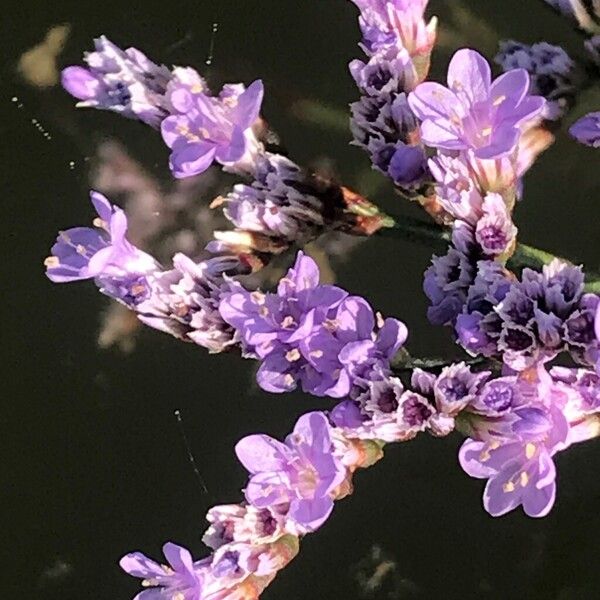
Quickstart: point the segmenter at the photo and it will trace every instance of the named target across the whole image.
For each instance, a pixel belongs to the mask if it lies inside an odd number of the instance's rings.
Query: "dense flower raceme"
[[[530,93],[545,97],[547,101],[543,114],[544,118],[551,120],[556,120],[563,116],[576,91],[575,78],[575,63],[561,47],[542,42],[531,45],[524,44],[511,40],[501,42],[498,54],[495,59],[505,72],[514,69],[521,68],[526,70],[530,76]]]
[[[234,289],[224,274],[234,275],[248,272],[247,266],[236,257],[222,257],[210,259],[197,264],[183,254],[174,255],[172,270],[165,270],[149,255],[140,250],[126,240],[127,220],[124,212],[97,192],[91,192],[91,198],[98,215],[94,222],[95,227],[76,227],[60,233],[49,257],[45,262],[49,279],[58,283],[87,279],[94,279],[101,292],[117,300],[136,312],[139,319],[150,326],[185,340],[192,341],[214,352],[221,351],[238,342],[237,333],[220,317],[218,306],[222,295]]]
[[[254,159],[263,149],[252,128],[258,120],[263,94],[262,81],[255,81],[247,89],[241,84],[226,84],[217,97],[211,94],[203,78],[192,68],[177,67],[172,70],[155,64],[136,48],[122,50],[103,36],[95,41],[95,51],[86,54],[84,58],[87,68],[77,66],[67,67],[62,74],[62,86],[80,101],[78,105],[113,111],[130,118],[137,119],[162,130],[164,141],[172,151],[170,162],[172,172],[178,179],[204,172],[215,160],[231,171],[244,174],[253,172]]]
[[[570,134],[582,144],[595,148],[600,148],[600,112],[594,112],[587,115],[578,120],[569,130]]]
[[[379,1],[375,2],[355,0],[361,11],[360,21],[364,36],[363,47],[368,55],[368,61],[353,60],[350,64],[350,71],[362,95],[361,99],[351,105],[351,127],[355,143],[369,153],[373,167],[391,178],[398,187],[409,193],[420,190],[428,179],[426,159],[419,135],[418,124],[408,104],[406,95],[426,76],[429,64],[429,57],[435,38],[435,21],[431,22],[429,30],[424,24],[423,15],[427,2]],[[394,15],[401,15],[401,20],[396,23]]]
[[[135,598],[174,598],[181,600],[255,600],[280,570],[295,557],[299,549],[299,537],[318,529],[330,515],[334,502],[351,492],[351,475],[356,469],[369,466],[381,458],[380,445],[374,442],[346,439],[338,428],[333,428],[324,412],[311,412],[300,417],[293,431],[283,443],[265,435],[249,435],[236,445],[237,456],[251,475],[245,490],[247,503],[213,507],[206,516],[210,525],[202,539],[214,552],[202,560],[194,561],[187,550],[172,543],[164,545],[164,554],[171,566],[161,566],[137,551],[121,558],[121,567],[130,574],[141,579],[145,591]]]
[[[220,305],[221,317],[239,333],[245,355],[260,360],[261,364],[257,374],[257,380],[260,386],[267,391],[278,393],[294,390],[299,383],[304,390],[314,395],[339,398],[356,393],[367,384],[374,371],[389,372],[391,360],[407,338],[407,328],[398,320],[375,315],[371,307],[363,298],[351,296],[343,289],[329,285],[319,285],[319,269],[312,259],[299,252],[295,264],[280,282],[276,293],[250,292],[237,283],[232,292],[223,296]]]
[[[214,239],[206,248],[216,253],[252,254],[257,261],[268,262],[270,256],[280,254],[294,246],[302,246],[331,231],[340,231],[356,235],[371,235],[379,229],[390,224],[390,219],[365,199],[343,187],[305,171],[289,159],[279,154],[265,153],[256,160],[254,180],[250,183],[238,183],[229,194],[214,201],[212,207],[222,205],[225,217],[233,224],[235,229],[231,231],[214,231]]]
[[[461,287],[465,303],[452,322],[455,328],[458,342],[471,354],[499,358],[508,366],[518,371],[528,368],[540,362],[546,362],[566,349],[577,362],[593,367],[598,361],[600,347],[595,334],[594,325],[599,299],[596,294],[583,294],[583,274],[580,268],[555,260],[540,273],[529,269],[524,270],[519,281],[496,263],[481,260],[477,265],[472,283]]]

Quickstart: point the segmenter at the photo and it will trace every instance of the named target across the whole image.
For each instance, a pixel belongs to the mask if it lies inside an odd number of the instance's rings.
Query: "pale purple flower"
[[[575,63],[561,47],[542,42],[531,45],[522,44],[512,40],[500,42],[500,50],[495,59],[505,72],[517,68],[523,68],[529,73],[531,83],[529,93],[545,97],[547,101],[543,115],[545,119],[555,120],[561,118],[576,90],[574,78]]]
[[[213,353],[221,352],[239,343],[239,335],[221,316],[219,310],[221,299],[235,289],[232,281],[226,276],[244,273],[243,266],[233,257],[219,257],[196,263],[188,257],[180,253],[173,256],[173,270],[158,273],[149,281],[150,289],[149,296],[135,307],[139,319],[148,326],[192,342],[206,348]]]
[[[282,443],[266,435],[253,435],[243,438],[236,446],[236,455],[251,475],[245,491],[247,501],[258,509],[288,505],[287,518],[294,523],[300,532],[315,531],[326,521],[333,509],[336,490],[347,477],[346,469],[332,454],[333,445],[329,423],[325,415],[319,412],[313,412],[302,416],[296,423],[293,433]]]
[[[483,57],[473,50],[461,49],[452,58],[448,71],[448,88],[434,82],[421,83],[409,97],[409,104],[418,118],[422,120],[421,131],[423,142],[427,145],[448,150],[472,150],[478,158],[489,159],[508,155],[515,151],[524,127],[540,115],[545,103],[542,97],[528,95],[529,77],[523,68],[509,71],[492,82],[489,64]]]
[[[531,372],[521,377],[507,377],[485,384],[472,407],[484,416],[473,419],[471,433],[473,439],[467,439],[458,454],[462,468],[472,477],[488,479],[484,494],[484,506],[491,515],[500,516],[522,505],[526,514],[532,517],[546,516],[553,506],[556,492],[555,469],[552,456],[569,445],[569,424],[563,413],[566,397],[561,387],[556,385],[543,367],[538,367],[536,378]]]
[[[425,78],[429,64],[429,58],[436,39],[437,19],[433,18],[427,23],[424,19],[424,13],[429,0],[352,0],[362,12],[359,21],[363,35],[363,46],[367,53],[372,53],[386,47],[395,45],[405,48],[414,60],[421,80]]]
[[[169,564],[168,566],[162,565],[148,558],[140,552],[136,552],[125,555],[120,561],[121,568],[129,574],[142,579],[142,584],[146,589],[136,596],[136,600],[162,600],[174,598],[181,600],[199,600],[203,598],[204,577],[208,569],[208,560],[194,562],[188,550],[170,542],[163,545],[163,552]]]
[[[207,546],[215,550],[224,545],[233,542],[242,542],[260,544],[273,542],[284,534],[286,520],[284,512],[269,508],[257,508],[251,505],[232,504],[228,505],[215,506],[209,510],[206,517],[210,524],[202,539]]]
[[[350,72],[362,94],[373,97],[382,98],[391,97],[396,94],[413,90],[416,84],[416,75],[413,64],[407,51],[403,48],[391,47],[386,47],[371,56],[367,63],[357,59],[350,62],[349,67]]]
[[[80,227],[72,228],[60,233],[51,251],[52,255],[45,261],[47,277],[54,282],[61,283],[94,278],[102,291],[131,306],[138,304],[148,297],[149,290],[147,278],[161,269],[154,258],[135,247],[126,239],[127,229],[127,218],[121,209],[113,205],[102,195],[97,192],[91,192],[91,199],[98,216],[94,221],[95,228]]]
[[[452,217],[473,224],[480,218],[483,199],[482,192],[469,163],[467,157],[463,154],[454,157],[449,155],[440,153],[436,157],[429,160],[429,168],[437,183],[436,191],[441,207]]]
[[[594,148],[600,148],[600,112],[592,112],[578,120],[569,130],[570,134],[580,143]]]
[[[160,127],[160,122],[169,114],[168,103],[164,100],[167,86],[172,77],[171,71],[163,65],[158,65],[150,61],[145,55],[135,48],[129,48],[123,51],[103,36],[95,40],[95,51],[84,54],[84,59],[87,64],[87,68],[76,66],[68,67],[62,71],[62,85],[72,95],[80,101],[77,106],[84,107],[92,107],[116,112],[126,117],[140,120],[156,128]]]
[[[251,128],[258,118],[263,98],[263,83],[258,79],[246,89],[241,86],[225,86],[218,97],[209,96],[203,93],[194,93],[194,89],[182,84],[178,88],[171,91],[170,101],[175,114],[163,120],[161,127],[163,139],[172,151],[170,159],[171,170],[175,177],[182,178],[189,177],[204,172],[214,161],[242,172],[252,171],[256,153],[259,149],[259,144]]]
[[[488,193],[483,201],[481,208],[482,213],[481,217],[477,222],[475,230],[475,238],[486,256],[496,257],[509,252],[515,243],[518,230],[513,223],[511,215],[502,196],[496,193]]]
[[[433,384],[433,394],[437,408],[442,413],[450,416],[454,416],[460,412],[464,407],[473,402],[481,387],[490,376],[489,372],[474,373],[463,361],[444,368]]]
[[[354,386],[361,385],[375,367],[388,368],[391,359],[407,337],[406,326],[394,319],[376,321],[372,308],[361,298],[348,296],[346,291],[334,286],[319,285],[319,270],[313,260],[299,252],[294,266],[280,282],[276,293],[249,292],[239,285],[221,300],[220,313],[224,320],[238,330],[246,353],[261,360],[257,381],[263,389],[277,393],[291,391],[300,382],[304,390],[318,396],[342,397],[348,394]]]

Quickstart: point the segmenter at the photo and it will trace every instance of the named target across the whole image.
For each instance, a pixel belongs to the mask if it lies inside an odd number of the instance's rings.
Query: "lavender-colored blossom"
[[[435,381],[433,388],[433,393],[437,407],[440,412],[449,416],[454,416],[475,399],[476,395],[484,383],[490,376],[490,372],[473,373],[469,367],[463,362],[444,368],[439,376]]]
[[[492,83],[489,63],[474,50],[461,49],[452,58],[448,71],[448,88],[433,82],[421,83],[409,97],[409,103],[418,118],[422,120],[421,131],[423,142],[427,145],[448,150],[464,150],[471,149],[478,158],[489,159],[509,155],[515,150],[524,127],[538,117],[543,109],[545,101],[542,97],[527,95],[530,83],[528,73],[522,69],[516,69],[502,75]]]
[[[600,112],[592,112],[578,120],[569,130],[570,134],[580,143],[594,148],[600,148]]]
[[[420,79],[425,79],[429,66],[429,58],[436,39],[437,19],[433,18],[427,23],[424,19],[424,13],[429,0],[352,0],[362,12],[359,21],[363,35],[363,49],[370,54],[387,47],[398,46],[406,49],[413,59]]]
[[[411,91],[416,86],[416,75],[413,64],[407,51],[402,48],[386,47],[370,57],[367,63],[357,59],[350,62],[349,67],[350,72],[362,94],[372,97],[385,98],[399,93]]]
[[[233,293],[224,296],[220,306],[220,312],[225,321],[239,331],[246,353],[260,359],[262,363],[257,374],[257,382],[265,390],[278,393],[293,390],[299,381],[306,392],[321,396],[342,397],[350,393],[353,386],[360,385],[374,367],[389,368],[389,362],[406,338],[407,333],[404,325],[392,318],[377,322],[371,308],[363,298],[351,297],[343,290],[333,286],[319,285],[319,271],[314,261],[300,252],[294,266],[280,282],[276,294],[251,293],[238,285]]]
[[[487,511],[494,516],[500,516],[521,505],[528,516],[543,517],[552,509],[556,491],[553,455],[569,445],[569,425],[563,413],[565,395],[561,388],[555,384],[543,367],[538,367],[536,374],[531,372],[519,376],[507,377],[487,383],[473,403],[473,409],[484,415],[475,420],[471,431],[473,439],[468,439],[461,448],[459,458],[462,468],[472,477],[488,479],[484,494],[484,505]]]
[[[48,278],[54,282],[59,283],[95,278],[102,291],[131,306],[138,304],[148,297],[147,277],[159,270],[159,266],[154,259],[134,246],[126,239],[127,229],[127,218],[121,209],[113,205],[102,195],[97,192],[91,192],[91,199],[98,216],[94,221],[95,228],[77,227],[61,232],[51,250],[52,254],[45,262]]]
[[[263,83],[258,79],[246,89],[242,86],[225,86],[218,97],[209,96],[203,93],[196,93],[186,85],[181,85],[176,89],[172,90],[170,98],[174,114],[163,120],[161,127],[163,139],[172,151],[170,159],[171,169],[175,177],[182,178],[193,176],[203,172],[215,161],[239,171],[253,171],[254,158],[259,146],[251,128],[258,118],[263,97]]]
[[[520,68],[524,69],[529,73],[531,83],[529,93],[545,97],[547,101],[543,115],[546,119],[555,120],[562,116],[567,106],[568,102],[575,93],[575,83],[574,79],[575,63],[561,47],[542,42],[531,45],[523,44],[512,40],[500,42],[500,50],[495,59],[505,72],[514,69]]]
[[[477,222],[475,232],[475,237],[483,252],[487,256],[496,257],[508,253],[516,242],[517,229],[514,225],[510,214],[503,198],[499,194],[493,193],[489,193],[485,198],[481,207],[482,213],[481,217]]]
[[[140,120],[156,128],[169,113],[165,95],[172,73],[167,67],[153,63],[145,55],[135,48],[129,48],[123,51],[103,36],[95,40],[95,51],[84,54],[84,59],[87,64],[87,68],[76,66],[68,67],[62,71],[62,85],[72,95],[79,100],[78,107],[92,107],[116,112],[126,117]]]
[[[222,546],[234,542],[240,542],[260,544],[273,542],[285,534],[285,513],[269,508],[259,509],[251,505],[244,505],[234,504],[217,506],[210,509],[206,515],[210,525],[203,537],[203,542],[209,547],[216,550]]]
[[[434,256],[432,260],[432,264],[425,273],[423,288],[431,303],[427,313],[429,321],[434,324],[443,325],[452,323],[461,312],[466,300],[467,291],[474,279],[474,269],[466,255],[455,248],[450,248],[445,256],[440,257]]]
[[[183,254],[176,254],[173,258],[173,270],[157,273],[150,281],[150,295],[135,308],[139,319],[146,325],[196,343],[214,353],[223,351],[239,342],[239,335],[221,316],[219,310],[221,299],[235,289],[232,281],[224,276],[239,274],[243,268],[234,257],[219,257],[196,263]]]
[[[258,509],[289,505],[287,517],[302,532],[315,531],[326,521],[333,509],[336,490],[347,476],[347,471],[332,453],[332,442],[330,426],[325,415],[319,412],[313,412],[302,416],[296,423],[293,433],[282,443],[266,435],[253,435],[243,438],[236,446],[236,454],[251,475],[245,491],[247,501]]]
[[[170,566],[164,566],[155,562],[139,552],[129,553],[120,560],[120,567],[129,574],[142,579],[142,585],[147,589],[135,597],[140,600],[162,600],[166,598],[176,598],[180,600],[199,600],[203,599],[204,577],[209,565],[206,560],[194,562],[188,550],[170,542],[163,545],[163,552]]]

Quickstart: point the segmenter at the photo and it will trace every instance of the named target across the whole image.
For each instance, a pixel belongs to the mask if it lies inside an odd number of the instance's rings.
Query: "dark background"
[[[212,82],[265,80],[267,92],[263,111],[297,161],[308,165],[327,156],[343,181],[369,194],[394,214],[419,214],[394,195],[386,183],[369,174],[368,157],[348,144],[350,134],[343,128],[345,107],[358,96],[345,65],[359,55],[355,7],[348,0],[236,0],[123,3],[25,1],[4,6],[0,42],[0,144],[2,255],[2,410],[0,414],[0,470],[0,597],[101,600],[130,599],[139,587],[116,566],[120,555],[137,548],[158,559],[163,541],[174,540],[201,556],[205,512],[212,504],[238,501],[246,475],[233,453],[234,442],[252,431],[284,436],[300,414],[328,402],[299,394],[275,396],[255,390],[251,364],[232,356],[215,356],[151,330],[142,331],[132,354],[97,348],[100,314],[107,304],[90,283],[54,286],[44,276],[42,263],[58,229],[90,221],[88,168],[99,140],[116,137],[151,173],[168,183],[167,152],[153,130],[107,113],[77,110],[61,88],[37,89],[16,75],[18,56],[41,41],[51,26],[68,22],[72,29],[57,66],[76,64],[95,36],[103,33],[120,46],[137,46],[158,62],[195,66],[205,73],[212,21],[219,24],[209,76]],[[442,440],[425,438],[387,449],[385,460],[356,478],[356,494],[340,503],[325,528],[303,541],[301,553],[263,595],[266,600],[389,598],[513,598],[568,599],[600,597],[600,442],[591,442],[559,456],[559,492],[553,513],[543,520],[527,519],[519,510],[498,520],[488,516],[481,507],[482,483],[467,477],[457,465],[458,435]],[[517,209],[521,240],[598,267],[600,153],[580,147],[563,133],[527,177],[525,200]],[[375,308],[405,320],[410,330],[409,348],[414,355],[459,355],[447,332],[427,325],[421,282],[431,251],[406,243],[375,239],[367,241],[336,265],[339,284],[369,298]],[[444,43],[435,54],[433,77],[442,78],[451,52],[460,45],[474,45],[492,57],[499,38],[562,43],[577,56],[582,39],[538,0],[473,0],[463,3],[431,0],[431,13],[441,16]],[[317,100],[336,110],[342,126],[332,127],[298,113],[297,100]],[[203,494],[191,470],[173,412],[181,409],[192,449],[210,493]],[[371,571],[383,560],[394,564],[372,596],[362,596],[358,573]],[[575,114],[600,106],[598,91],[586,95]],[[52,137],[48,141],[30,120],[36,119]]]

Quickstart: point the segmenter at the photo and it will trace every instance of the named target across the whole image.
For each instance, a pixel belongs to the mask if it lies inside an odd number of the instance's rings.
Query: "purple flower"
[[[598,18],[600,10],[596,0],[544,0],[556,10],[575,21],[583,29],[590,33],[598,33],[600,29],[598,25]]]
[[[457,316],[461,313],[466,300],[467,291],[474,278],[473,268],[467,256],[455,248],[450,248],[445,256],[440,257],[434,256],[432,260],[432,264],[425,273],[423,288],[431,303],[427,315],[430,322],[434,324],[441,325],[453,323]]]
[[[592,112],[578,120],[569,130],[570,134],[580,143],[594,148],[600,148],[600,112]]]
[[[244,273],[243,268],[235,258],[227,257],[214,258],[197,264],[184,254],[176,254],[173,258],[173,270],[159,272],[149,281],[150,291],[147,298],[135,307],[139,319],[149,326],[203,346],[213,353],[221,352],[239,343],[239,335],[229,324],[224,321],[219,312],[220,299],[236,289],[232,281],[225,276]]]
[[[258,117],[263,97],[263,83],[258,79],[246,89],[241,86],[225,86],[219,97],[209,96],[203,93],[194,93],[193,89],[186,85],[181,85],[172,91],[170,99],[174,114],[163,121],[161,127],[163,139],[172,151],[170,159],[171,169],[175,177],[182,178],[189,177],[203,172],[215,161],[242,172],[253,171],[254,156],[260,146],[251,129]]]
[[[363,46],[368,55],[380,49],[395,45],[406,49],[414,61],[420,80],[425,79],[429,66],[429,58],[436,39],[437,19],[433,17],[427,24],[424,19],[424,13],[429,0],[353,0],[362,12],[359,20],[363,36]]]
[[[237,284],[233,292],[224,296],[220,305],[220,313],[224,320],[238,330],[246,353],[263,361],[257,375],[258,384],[265,390],[277,393],[293,390],[300,381],[304,390],[318,396],[342,397],[350,393],[353,386],[361,385],[374,367],[389,368],[389,362],[407,337],[406,326],[394,319],[382,319],[377,323],[371,307],[361,298],[348,296],[344,290],[333,286],[319,285],[319,271],[313,260],[299,252],[295,265],[280,282],[276,294],[249,292]]]
[[[362,94],[373,97],[390,97],[395,94],[412,90],[416,84],[416,75],[413,64],[408,53],[404,48],[387,47],[370,56],[368,63],[358,60],[353,60],[349,65],[350,72]]]
[[[135,48],[130,48],[123,51],[108,40],[104,35],[95,40],[95,52],[86,53],[84,58],[88,68],[76,66],[68,67],[62,71],[62,85],[72,95],[79,100],[78,107],[92,107],[116,112],[126,117],[140,120],[156,128],[168,114],[168,106],[164,98],[168,84],[172,77],[171,71],[167,67],[154,64],[145,55]]]
[[[475,237],[483,252],[487,256],[496,257],[508,253],[515,243],[518,230],[514,225],[510,214],[503,198],[499,194],[493,193],[489,193],[485,198],[482,205],[482,216],[477,222],[475,233]]]
[[[450,416],[454,416],[460,412],[464,407],[473,402],[477,394],[481,387],[490,376],[490,372],[473,373],[469,367],[463,362],[444,368],[439,376],[435,381],[433,388],[433,393],[437,407],[440,412]]]
[[[224,545],[233,542],[242,542],[260,544],[273,542],[285,534],[285,515],[281,512],[267,508],[258,509],[250,505],[239,505],[235,504],[212,507],[208,512],[207,517],[210,525],[203,537],[203,542],[209,547],[215,550]]]
[[[423,141],[427,145],[448,150],[463,150],[472,149],[478,158],[489,159],[511,154],[516,148],[524,126],[540,115],[545,103],[544,98],[528,95],[529,77],[524,69],[516,69],[504,74],[492,83],[489,64],[483,57],[473,50],[463,49],[455,53],[448,70],[448,88],[433,82],[421,83],[409,97],[409,103],[418,118],[422,120],[421,131]]]
[[[265,435],[253,435],[243,438],[236,446],[236,455],[251,475],[245,491],[247,501],[258,509],[289,505],[287,516],[297,527],[300,532],[315,531],[326,521],[333,509],[336,490],[347,476],[346,468],[331,454],[333,447],[329,423],[325,415],[319,412],[314,412],[301,416],[292,432],[283,443]]]
[[[194,562],[188,550],[170,542],[163,545],[163,552],[170,566],[163,566],[148,558],[140,552],[136,552],[125,555],[120,561],[121,568],[129,574],[142,579],[142,585],[147,589],[136,596],[137,600],[162,600],[166,598],[176,598],[180,600],[199,600],[203,599],[204,576],[208,567],[206,560]]]
[[[154,259],[134,246],[126,239],[127,221],[125,214],[121,209],[113,205],[102,195],[96,192],[91,192],[91,200],[98,215],[94,222],[95,228],[79,227],[70,229],[60,233],[51,251],[52,255],[45,261],[47,277],[52,281],[59,283],[94,278],[102,291],[130,306],[135,305],[147,299],[149,291],[147,278],[161,268]]]
[[[487,383],[473,404],[473,409],[487,416],[475,419],[471,435],[476,439],[467,439],[458,454],[462,468],[472,477],[489,479],[484,494],[484,506],[491,515],[500,516],[522,505],[526,514],[532,517],[544,517],[552,508],[556,494],[555,469],[552,456],[569,445],[569,425],[563,413],[565,395],[541,366],[537,371],[537,378],[533,372],[526,373],[519,377],[507,377]]]
[[[496,63],[500,65],[504,71],[520,68],[524,69],[529,73],[531,82],[530,93],[545,97],[547,101],[543,116],[547,119],[555,120],[561,117],[566,109],[568,100],[572,97],[575,92],[574,72],[575,68],[575,63],[561,47],[551,45],[545,42],[528,45],[509,40],[500,43],[500,52],[495,58]]]

